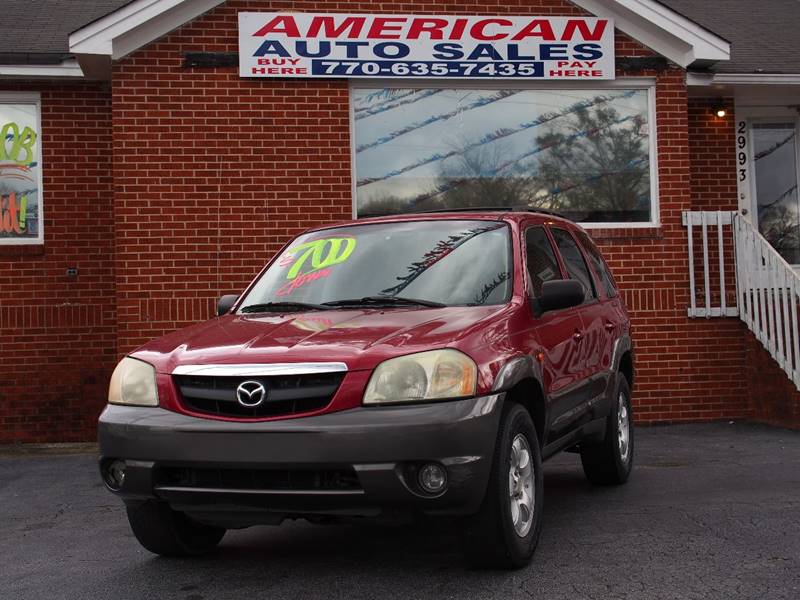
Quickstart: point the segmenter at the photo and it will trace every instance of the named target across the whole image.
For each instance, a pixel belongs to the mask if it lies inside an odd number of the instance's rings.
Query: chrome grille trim
[[[172,375],[215,376],[228,376],[249,377],[293,375],[305,375],[329,373],[344,372],[348,371],[347,364],[338,362],[330,363],[282,363],[260,364],[217,364],[195,365],[181,365],[173,368]]]

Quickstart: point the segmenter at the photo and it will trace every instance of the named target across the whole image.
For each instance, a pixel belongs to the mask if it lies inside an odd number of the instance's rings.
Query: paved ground
[[[121,504],[101,487],[92,455],[7,456],[0,458],[0,599],[150,599],[213,600],[229,598],[307,599],[312,598],[422,598],[651,599],[800,599],[800,433],[749,425],[715,424],[638,429],[637,465],[629,485],[610,489],[593,488],[584,481],[576,455],[562,455],[545,465],[545,524],[535,560],[529,568],[514,572],[484,572],[467,570],[460,559],[457,535],[446,529],[432,531],[424,527],[316,526],[299,523],[229,532],[218,555],[197,560],[161,560],[141,549],[129,532]]]

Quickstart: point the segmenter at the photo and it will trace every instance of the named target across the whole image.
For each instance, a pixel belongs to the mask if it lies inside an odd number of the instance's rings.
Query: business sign
[[[608,19],[575,17],[439,16],[289,13],[239,13],[240,76],[244,77],[269,78],[408,78],[582,80],[614,79],[614,23]]]

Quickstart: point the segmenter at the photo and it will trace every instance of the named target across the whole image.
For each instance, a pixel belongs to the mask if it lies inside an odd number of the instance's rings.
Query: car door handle
[[[577,331],[573,334],[573,340],[577,342],[581,341],[583,339],[583,335],[581,332]]]
[[[611,331],[615,328],[615,324],[611,322],[606,322],[604,326],[607,331]]]

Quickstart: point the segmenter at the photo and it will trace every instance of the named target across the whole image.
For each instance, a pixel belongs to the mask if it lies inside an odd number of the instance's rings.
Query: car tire
[[[465,551],[467,559],[473,567],[510,569],[522,567],[528,564],[535,550],[541,532],[543,501],[543,482],[541,452],[535,428],[528,411],[519,404],[506,403],[503,410],[486,494],[478,513],[469,518],[465,529],[466,537]]]
[[[634,432],[631,403],[631,395],[629,385],[624,375],[618,373],[610,414],[607,418],[604,441],[599,444],[587,445],[581,444],[580,452],[584,473],[591,483],[599,485],[617,485],[625,483],[628,479],[632,470],[634,455]]]
[[[148,501],[141,504],[127,506],[127,515],[131,529],[141,545],[152,553],[170,557],[194,556],[209,553],[216,548],[226,532],[226,529],[203,524],[193,521],[183,513],[171,509],[167,503],[155,501]]]

